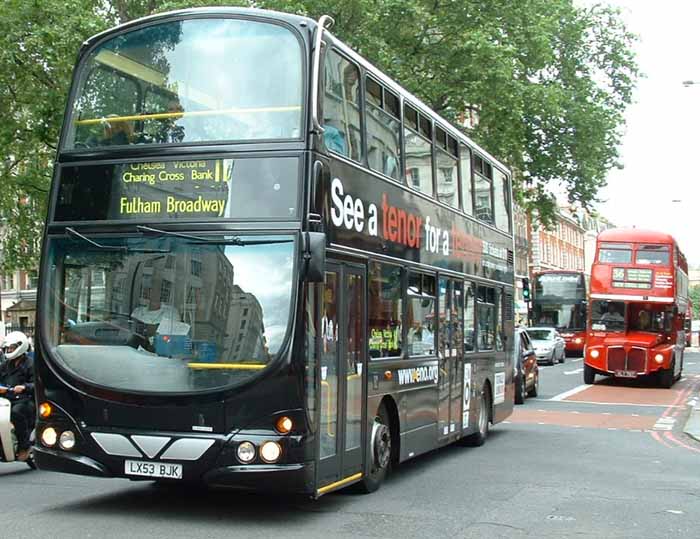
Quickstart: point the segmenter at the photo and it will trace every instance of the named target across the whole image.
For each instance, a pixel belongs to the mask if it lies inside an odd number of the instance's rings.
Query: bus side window
[[[359,95],[360,81],[359,68],[332,50],[326,55],[325,66],[325,75],[323,111],[324,142],[327,149],[359,162],[362,160]]]
[[[464,303],[464,352],[471,352],[475,351],[475,338],[476,334],[475,329],[475,297],[473,284],[469,282],[465,282]]]

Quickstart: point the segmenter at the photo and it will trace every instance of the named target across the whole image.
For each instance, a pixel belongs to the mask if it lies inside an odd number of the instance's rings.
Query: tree
[[[0,163],[0,212],[8,232],[2,247],[4,254],[0,269],[34,266],[38,250],[20,246],[22,239],[39,237],[45,210],[51,169],[73,63],[82,40],[110,26],[159,11],[202,5],[252,5],[307,15],[316,19],[324,13],[335,17],[334,33],[445,117],[457,123],[466,110],[478,113],[478,126],[464,131],[513,169],[517,199],[529,209],[537,209],[545,224],[553,220],[555,206],[551,186],[561,183],[574,205],[587,206],[594,202],[609,169],[618,166],[618,149],[626,110],[638,73],[632,48],[636,39],[626,29],[616,9],[602,6],[579,8],[570,0],[278,0],[220,1],[200,0],[5,0],[0,13],[0,101],[5,122],[0,126],[0,147],[6,162]]]
[[[695,285],[689,288],[689,296],[692,303],[693,311],[692,316],[694,320],[700,319],[700,285]]]

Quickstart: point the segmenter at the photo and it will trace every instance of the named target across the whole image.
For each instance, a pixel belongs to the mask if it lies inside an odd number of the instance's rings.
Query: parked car
[[[527,329],[528,334],[531,340],[536,353],[538,362],[545,362],[553,366],[557,361],[564,364],[565,358],[565,341],[555,328],[547,327],[532,327]]]
[[[536,397],[539,389],[539,370],[536,355],[527,331],[523,328],[516,328],[515,333],[514,352],[515,356],[514,361],[514,370],[515,404],[523,404],[526,396]]]

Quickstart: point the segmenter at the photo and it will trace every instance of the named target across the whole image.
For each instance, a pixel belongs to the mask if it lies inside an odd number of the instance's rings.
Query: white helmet
[[[5,338],[2,346],[4,350],[6,360],[12,360],[26,353],[29,348],[29,341],[27,336],[23,332],[15,331],[8,334]]]

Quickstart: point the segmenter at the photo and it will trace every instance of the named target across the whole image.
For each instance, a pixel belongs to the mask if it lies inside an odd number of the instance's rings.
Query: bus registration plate
[[[125,460],[125,474],[149,477],[176,479],[182,479],[182,464],[163,463],[143,461]]]
[[[615,372],[615,376],[622,378],[636,378],[638,374],[634,371],[626,370],[618,370],[616,371]]]

